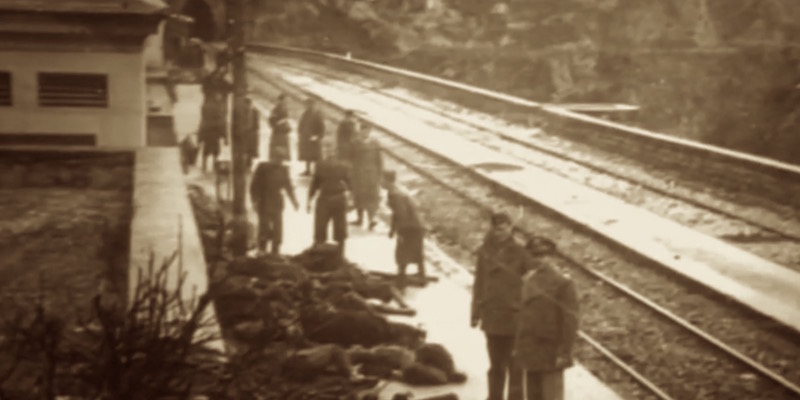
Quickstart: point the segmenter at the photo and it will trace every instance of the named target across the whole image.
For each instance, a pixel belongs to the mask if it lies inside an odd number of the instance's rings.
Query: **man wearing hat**
[[[284,205],[283,197],[281,191],[285,190],[295,209],[299,207],[295,195],[288,168],[284,163],[287,158],[285,149],[278,148],[273,151],[275,158],[258,164],[254,172],[250,188],[251,200],[259,219],[258,240],[258,247],[261,252],[266,251],[267,243],[271,243],[271,254],[279,254],[282,238],[282,220]]]
[[[271,130],[271,135],[269,145],[269,158],[272,159],[275,157],[275,149],[279,147],[286,149],[285,156],[289,160],[289,135],[291,131],[291,126],[289,122],[289,117],[286,94],[280,94],[277,99],[277,103],[271,112],[268,120]]]
[[[564,400],[564,384],[563,371],[573,364],[572,353],[573,345],[577,336],[579,308],[576,289],[570,278],[559,273],[554,267],[555,244],[547,238],[535,237],[528,241],[526,248],[536,261],[532,269],[523,276],[521,304],[513,356],[515,364],[526,370],[525,376],[527,388],[527,400]]]
[[[511,355],[514,348],[514,339],[517,329],[517,320],[522,282],[522,277],[533,262],[523,246],[514,239],[512,222],[508,214],[499,212],[492,214],[490,219],[491,227],[477,253],[478,257],[473,288],[471,316],[471,325],[476,328],[478,324],[485,333],[490,364],[488,375],[488,400],[505,400],[504,389],[507,375],[509,379],[508,400],[522,400],[522,378],[521,371],[513,365]]]

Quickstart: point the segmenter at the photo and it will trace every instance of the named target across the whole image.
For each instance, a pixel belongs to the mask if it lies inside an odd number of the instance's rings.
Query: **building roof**
[[[0,11],[30,11],[60,13],[99,14],[151,14],[159,12],[166,9],[167,5],[161,0],[0,0]]]

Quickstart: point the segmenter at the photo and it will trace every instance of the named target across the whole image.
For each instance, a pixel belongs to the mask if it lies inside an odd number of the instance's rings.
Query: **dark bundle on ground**
[[[408,383],[430,385],[459,381],[452,358],[440,345],[424,345],[426,332],[407,324],[389,321],[367,298],[376,298],[387,302],[392,299],[392,285],[381,278],[367,275],[355,265],[344,260],[331,262],[328,256],[336,249],[323,245],[310,249],[295,257],[268,256],[241,258],[224,262],[211,285],[219,319],[228,338],[236,339],[234,347],[243,351],[262,353],[280,345],[287,348],[282,357],[273,357],[281,366],[276,388],[293,383],[351,379],[355,370],[372,379],[402,379]],[[323,398],[321,394],[309,389],[307,398]]]
[[[337,271],[346,261],[340,255],[337,245],[324,243],[322,244],[317,244],[297,255],[292,257],[292,261],[297,264],[304,266],[307,271],[320,273]]]
[[[298,264],[284,258],[276,256],[269,255],[257,258],[245,257],[238,258],[228,265],[228,270],[230,274],[237,275],[241,275],[258,278],[266,282],[275,282],[285,280],[296,282],[300,282],[309,278],[310,276],[300,263]]]
[[[403,381],[413,385],[442,385],[448,383],[447,375],[442,371],[436,368],[422,364],[417,362],[403,370]]]
[[[427,343],[423,345],[416,350],[416,360],[420,363],[437,369],[445,373],[449,382],[461,383],[466,381],[466,376],[463,372],[456,371],[454,361],[451,354],[440,344]]]

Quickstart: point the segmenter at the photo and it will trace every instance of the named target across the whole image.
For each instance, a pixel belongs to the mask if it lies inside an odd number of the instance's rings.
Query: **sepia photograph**
[[[0,0],[0,400],[800,400],[800,0]]]

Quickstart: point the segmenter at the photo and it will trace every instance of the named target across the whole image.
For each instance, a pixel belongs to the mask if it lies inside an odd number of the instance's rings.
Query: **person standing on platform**
[[[517,313],[520,301],[522,277],[533,261],[522,245],[517,243],[513,236],[511,218],[505,213],[494,213],[491,217],[491,228],[478,252],[471,308],[471,326],[476,328],[479,324],[486,336],[487,347],[490,363],[488,374],[488,384],[489,400],[503,400],[506,377],[509,377],[508,400],[522,400],[522,373],[512,362],[512,353],[517,326]]]
[[[244,142],[244,154],[246,158],[246,163],[248,171],[252,165],[253,160],[259,158],[260,134],[260,127],[261,113],[255,106],[251,98],[247,96],[246,102],[248,113],[247,127],[245,131]]]
[[[288,157],[289,153],[289,135],[291,131],[291,126],[289,122],[289,115],[288,111],[287,98],[286,94],[280,94],[277,99],[277,103],[272,110],[268,120],[271,130],[271,135],[269,145],[269,158],[273,159],[275,155],[275,149],[281,147],[285,149]]]
[[[405,286],[406,269],[408,264],[416,264],[418,268],[418,276],[424,279],[426,277],[424,261],[424,228],[411,197],[396,186],[396,173],[392,171],[387,171],[384,177],[387,190],[387,202],[392,213],[388,235],[391,239],[397,233],[395,253],[395,259],[398,270],[398,275],[401,287]]]
[[[314,213],[314,243],[319,244],[327,242],[328,226],[332,221],[333,229],[333,238],[339,245],[340,256],[344,257],[347,234],[346,216],[348,199],[348,194],[351,190],[349,165],[334,157],[332,145],[323,139],[322,151],[323,161],[320,162],[315,170],[309,187],[307,207],[307,211],[311,213],[311,205],[318,192]]]
[[[228,110],[227,95],[221,92],[213,92],[210,96],[206,98],[203,104],[201,114],[201,121],[198,134],[198,140],[202,145],[202,169],[205,173],[206,167],[206,162],[208,157],[212,157],[212,169],[215,164],[220,152],[220,140],[227,144],[228,140],[227,135],[227,120]]]
[[[352,163],[352,143],[357,134],[358,128],[358,121],[357,121],[354,110],[347,110],[343,119],[338,126],[336,134],[336,141],[337,155],[340,160],[347,163]]]
[[[354,205],[356,209],[357,219],[351,223],[357,226],[363,225],[365,211],[367,215],[369,231],[373,230],[376,224],[375,217],[380,201],[380,187],[383,174],[383,163],[379,144],[370,137],[372,127],[368,122],[362,122],[359,131],[351,149]]]
[[[555,246],[553,242],[544,238],[532,238],[525,247],[536,260],[532,269],[523,276],[521,304],[513,356],[515,363],[526,371],[527,400],[564,400],[564,370],[573,365],[572,351],[578,330],[578,298],[574,283],[570,278],[559,273],[554,267],[550,257],[554,254]]]
[[[304,176],[309,176],[311,173],[311,166],[319,161],[321,156],[321,141],[325,134],[325,123],[322,113],[318,110],[314,99],[309,98],[307,101],[307,107],[300,119],[298,127],[298,159],[305,162],[305,167]]]
[[[259,163],[256,167],[252,178],[250,190],[251,200],[258,217],[259,224],[258,229],[258,248],[261,253],[266,251],[267,243],[271,243],[271,253],[275,255],[279,254],[283,233],[283,217],[284,203],[282,191],[285,191],[296,210],[299,208],[294,191],[288,168],[283,162],[286,158],[285,148],[277,148],[274,154],[275,158],[269,161]]]

